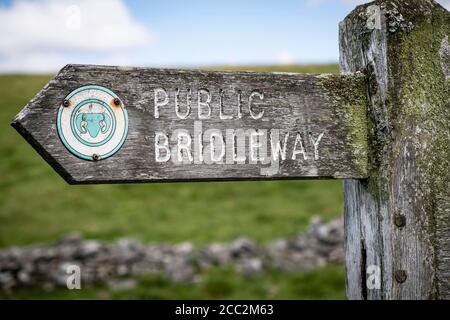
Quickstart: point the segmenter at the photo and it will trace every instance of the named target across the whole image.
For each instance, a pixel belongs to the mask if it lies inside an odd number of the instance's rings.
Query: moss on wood
[[[368,159],[367,153],[368,149],[367,136],[367,112],[368,106],[366,90],[366,77],[360,72],[346,76],[332,75],[333,74],[319,76],[322,81],[322,85],[328,92],[336,107],[336,113],[344,118],[347,129],[347,142],[351,149],[354,162],[362,176],[366,176]]]

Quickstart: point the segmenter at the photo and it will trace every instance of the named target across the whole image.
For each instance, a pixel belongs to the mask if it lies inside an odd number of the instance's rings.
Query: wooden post
[[[450,13],[432,0],[387,0],[373,2],[356,8],[340,25],[340,64],[342,72],[366,71],[368,77],[369,117],[369,179],[345,181],[346,280],[348,299],[450,299],[450,190],[449,186],[450,158],[450,101],[449,97],[450,71]],[[380,279],[378,284],[376,278],[379,273]]]

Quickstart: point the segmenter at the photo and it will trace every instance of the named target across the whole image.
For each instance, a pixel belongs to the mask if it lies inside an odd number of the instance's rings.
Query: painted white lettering
[[[215,130],[210,133],[210,144],[211,146],[210,151],[210,155],[211,161],[215,163],[220,162],[222,161],[225,155],[225,143],[221,132],[217,130]]]
[[[250,130],[249,138],[250,146],[249,145],[250,153],[250,161],[254,163],[257,163],[259,159],[259,149],[261,146],[261,142],[260,144],[259,138],[264,133],[257,131],[259,130]]]
[[[167,105],[169,101],[169,98],[167,93],[165,89],[161,88],[157,88],[154,92],[154,116],[155,118],[159,118],[159,107],[161,107]],[[159,97],[162,96],[162,98]]]
[[[300,133],[297,133],[294,145],[292,156],[292,160],[296,160],[297,155],[300,154],[302,155],[304,160],[306,160],[308,159],[303,145],[302,138]],[[297,145],[299,145],[300,150],[297,150]]]
[[[261,92],[257,90],[255,90],[250,94],[249,99],[248,106],[250,114],[253,119],[257,120],[262,118],[264,114],[264,111],[260,111],[259,113],[255,113],[252,108],[252,103],[253,101],[256,97],[263,101],[264,97],[264,93]]]
[[[193,162],[193,159],[191,151],[191,137],[189,133],[187,131],[183,130],[178,130],[177,135],[177,158],[179,163],[182,163],[184,160],[183,154],[185,154],[189,162]]]
[[[175,97],[175,112],[178,118],[181,119],[185,119],[189,116],[191,108],[191,89],[189,89],[187,90],[186,99],[186,110],[184,114],[180,112],[180,107],[178,102],[180,93],[180,91],[177,87]]]
[[[325,133],[321,133],[315,141],[313,137],[311,132],[310,134],[310,138],[312,145],[313,143],[314,149],[314,158],[315,160],[319,160],[319,144],[324,134]]]
[[[211,106],[210,108],[211,100],[211,96],[209,90],[205,89],[199,89],[197,95],[198,99],[197,103],[198,109],[198,118],[201,119],[209,119],[211,114]],[[202,114],[202,108],[207,108],[207,112],[206,114]],[[206,101],[202,101],[202,96],[206,96]]]
[[[155,136],[154,140],[155,146],[155,161],[158,162],[165,162],[169,161],[170,157],[169,141],[168,137],[165,133],[161,132],[155,132]],[[164,155],[161,154],[161,150],[165,150]]]
[[[228,115],[224,114],[223,108],[224,108],[223,102],[225,93],[224,92],[221,88],[219,91],[219,118],[222,120],[228,120],[233,119],[233,117],[232,115]]]
[[[278,161],[280,156],[281,156],[281,160],[285,160],[286,158],[287,146],[287,142],[289,137],[289,133],[286,133],[284,138],[283,145],[282,147],[279,138],[279,130],[273,130],[272,128],[271,133],[271,137],[270,139],[271,143],[272,157],[274,161]]]

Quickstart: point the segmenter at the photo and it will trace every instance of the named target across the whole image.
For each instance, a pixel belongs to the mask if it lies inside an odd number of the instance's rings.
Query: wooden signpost
[[[347,295],[354,299],[433,298],[450,298],[450,192],[449,185],[450,149],[449,142],[450,14],[432,0],[385,0],[358,7],[340,24],[341,75],[205,71],[68,65],[14,118],[12,124],[58,173],[70,184],[99,183],[323,178],[345,178],[345,204]]]
[[[131,182],[293,178],[362,178],[366,177],[367,149],[365,77],[359,73],[351,75],[315,75],[271,73],[198,71],[68,65],[35,97],[13,121],[13,125],[69,183]]]

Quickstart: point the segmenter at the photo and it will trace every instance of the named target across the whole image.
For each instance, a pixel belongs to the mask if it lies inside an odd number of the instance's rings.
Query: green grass
[[[81,233],[87,237],[108,240],[124,237],[135,237],[147,243],[156,242],[176,243],[188,240],[199,245],[211,242],[229,241],[239,236],[247,236],[264,243],[276,238],[292,236],[306,227],[311,215],[319,215],[327,220],[337,216],[342,212],[342,187],[340,181],[303,181],[245,182],[112,185],[68,186],[15,131],[9,124],[14,115],[41,89],[51,77],[44,76],[6,75],[0,77],[0,248],[35,243],[48,243],[65,234],[74,232]],[[256,283],[218,269],[214,274],[219,278],[223,277],[232,288],[229,294],[220,297],[241,297],[261,298],[269,296],[257,290],[259,285],[275,286],[275,281],[280,289],[279,295],[288,298],[306,298],[306,291],[289,289],[290,281],[306,278],[303,274],[284,275],[266,271]],[[151,288],[147,296],[170,298],[183,297],[184,291],[197,297],[210,297],[203,287],[184,289],[183,285],[172,285],[163,281],[147,279],[141,281],[134,293],[138,297],[146,297],[147,287]],[[316,66],[240,67],[244,70],[259,70],[305,72],[337,72],[337,65]],[[319,284],[322,275],[326,278],[330,271],[317,271],[315,281]],[[341,283],[339,294],[332,290],[330,297],[341,296],[344,288]],[[344,278],[340,272],[331,272],[331,277]],[[230,67],[217,68],[213,69],[238,69]],[[92,289],[93,295],[97,294],[97,289]]]
[[[136,287],[121,291],[111,290],[107,284],[100,284],[84,287],[80,290],[72,290],[60,289],[49,291],[34,289],[22,289],[12,294],[0,291],[0,299],[140,299],[256,299],[290,299],[294,298],[311,299],[345,299],[343,289],[344,281],[344,268],[340,266],[331,266],[319,270],[297,273],[282,273],[278,271],[267,272],[251,277],[244,277],[229,269],[223,268],[215,268],[205,273],[199,283],[187,284],[172,283],[160,277],[146,277],[138,278]]]
[[[323,64],[319,65],[285,65],[263,66],[227,66],[219,66],[206,68],[213,70],[222,70],[238,71],[242,70],[255,71],[286,72],[309,73],[339,73],[339,66],[336,64]]]

